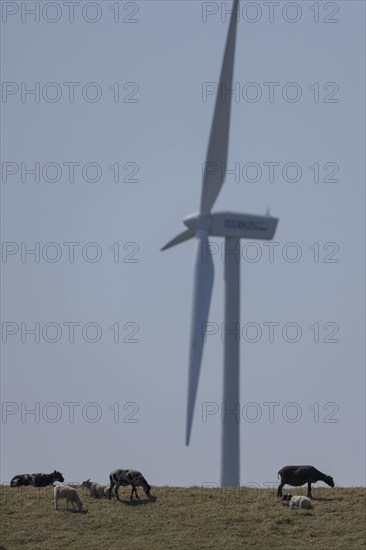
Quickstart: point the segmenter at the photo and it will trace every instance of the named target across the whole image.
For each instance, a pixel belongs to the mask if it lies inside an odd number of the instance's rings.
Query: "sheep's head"
[[[62,483],[64,482],[64,478],[62,474],[59,472],[55,470],[54,469],[53,477],[54,475],[54,480],[57,481],[61,482]]]
[[[81,500],[79,498],[78,505],[78,512],[82,512],[83,504]]]
[[[330,476],[326,476],[325,480],[324,480],[326,484],[327,484],[332,487],[336,486],[335,485],[333,478]]]
[[[284,496],[283,494],[282,500],[285,501],[289,502],[291,500],[292,496],[291,494],[285,494]]]
[[[90,480],[90,478],[87,480],[82,482],[81,487],[83,487],[90,488],[92,484]]]
[[[145,484],[147,485],[143,487],[143,489],[144,491],[147,496],[147,497],[151,498],[150,497],[151,486],[149,484]]]

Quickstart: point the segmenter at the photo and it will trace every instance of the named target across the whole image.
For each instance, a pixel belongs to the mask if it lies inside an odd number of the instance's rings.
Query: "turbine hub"
[[[188,216],[183,220],[184,224],[190,229],[196,232],[203,229],[209,233],[211,229],[212,223],[212,216],[209,214],[204,215],[202,214],[196,213]]]

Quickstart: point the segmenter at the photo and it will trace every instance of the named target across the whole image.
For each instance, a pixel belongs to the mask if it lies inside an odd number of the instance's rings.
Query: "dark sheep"
[[[279,471],[278,474],[281,478],[281,482],[278,488],[277,495],[278,497],[282,497],[282,488],[285,484],[297,487],[301,486],[307,483],[308,485],[308,490],[307,497],[312,499],[311,488],[311,484],[321,480],[331,487],[335,486],[334,482],[332,477],[321,472],[312,466],[307,465],[305,466],[286,466]]]
[[[11,481],[10,484],[11,487],[26,486],[31,485],[35,487],[44,487],[53,484],[55,481],[64,482],[64,479],[61,473],[55,470],[50,474],[37,473],[31,474],[23,474],[14,476]]]
[[[32,484],[32,478],[30,474],[20,474],[22,475],[18,475],[14,476],[10,482],[10,487],[28,486]]]

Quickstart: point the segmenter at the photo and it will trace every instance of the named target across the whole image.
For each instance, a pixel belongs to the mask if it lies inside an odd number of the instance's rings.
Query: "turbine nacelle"
[[[242,238],[247,239],[271,240],[275,233],[278,219],[267,215],[265,216],[227,212],[199,215],[201,214],[192,214],[184,219],[184,223],[193,234],[200,230],[205,230],[210,236]]]

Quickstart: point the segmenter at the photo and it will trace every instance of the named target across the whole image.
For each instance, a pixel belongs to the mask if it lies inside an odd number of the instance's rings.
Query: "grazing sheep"
[[[311,484],[321,480],[333,488],[335,484],[332,477],[325,474],[316,469],[315,467],[306,465],[308,466],[286,466],[279,471],[278,474],[281,478],[281,482],[278,488],[277,495],[278,497],[282,497],[282,488],[285,484],[298,487],[308,483],[308,490],[307,497],[312,499],[311,488]]]
[[[306,509],[310,509],[313,507],[310,499],[304,496],[293,496],[290,500],[288,504],[290,509],[296,508],[300,509],[301,508]]]
[[[108,498],[109,496],[109,492],[110,486],[105,484],[100,484],[96,482],[91,482],[89,477],[89,479],[87,480],[82,482],[81,487],[83,487],[87,488],[89,495],[89,496],[97,498],[105,497]]]
[[[131,469],[124,470],[122,469],[117,469],[112,471],[110,475],[110,480],[109,498],[110,500],[113,488],[114,486],[115,490],[115,495],[118,501],[119,499],[118,490],[120,486],[126,486],[131,485],[132,489],[130,499],[132,501],[134,492],[138,500],[139,498],[136,488],[138,486],[142,486],[144,491],[148,498],[150,498],[150,493],[151,487],[146,480],[139,471]]]
[[[50,474],[37,473],[31,474],[24,474],[18,475],[13,477],[10,483],[10,487],[16,487],[24,485],[31,485],[35,487],[44,487],[52,484],[56,481],[64,482],[64,479],[61,473],[55,470]]]
[[[78,508],[78,512],[82,511],[83,504],[75,488],[65,485],[58,485],[54,487],[54,509],[58,511],[58,498],[66,498],[66,507],[68,511],[69,502],[73,503],[72,504],[73,510],[75,510],[74,503],[76,503]]]

